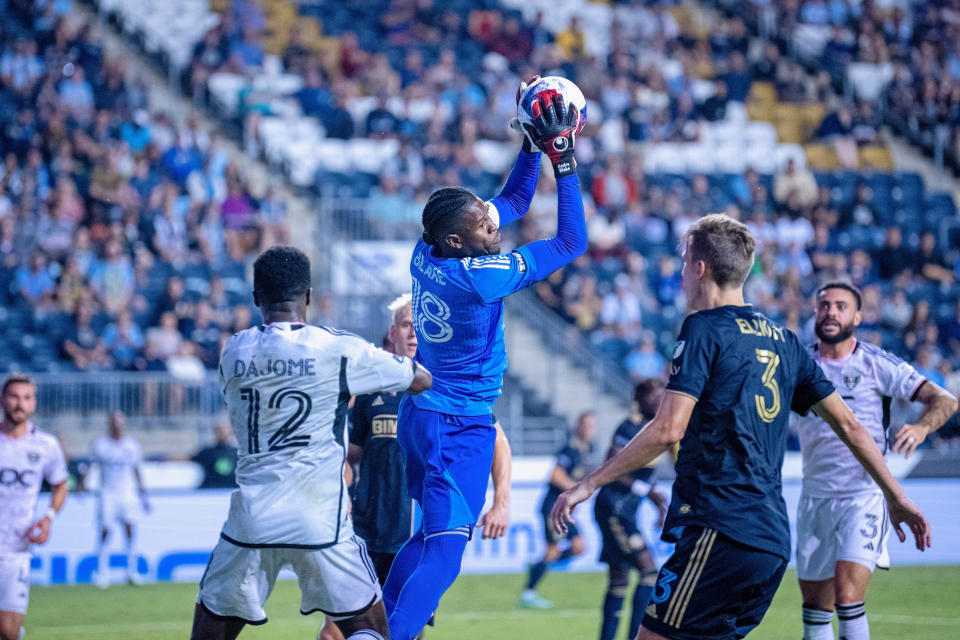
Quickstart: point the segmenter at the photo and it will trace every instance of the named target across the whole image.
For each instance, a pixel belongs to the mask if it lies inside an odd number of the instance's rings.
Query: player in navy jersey
[[[762,619],[782,578],[790,553],[790,534],[780,480],[791,409],[803,415],[812,409],[834,429],[883,491],[898,538],[904,542],[903,522],[909,526],[921,551],[931,544],[930,525],[891,475],[876,444],[794,335],[744,304],[742,287],[754,260],[754,241],[745,225],[723,214],[712,214],[697,221],[684,235],[683,285],[690,308],[673,353],[672,374],[656,415],[626,447],[558,499],[550,518],[555,527],[563,531],[574,506],[588,498],[598,488],[646,464],[680,441],[676,476],[662,539],[678,544],[661,570],[637,639],[730,639],[745,637]]]
[[[584,477],[587,471],[584,457],[592,451],[595,428],[595,415],[591,412],[583,412],[578,418],[575,430],[570,439],[557,454],[556,463],[549,478],[547,491],[541,504],[540,511],[543,519],[546,542],[546,549],[543,559],[530,566],[527,587],[521,595],[520,605],[525,607],[549,609],[553,607],[551,602],[539,596],[536,592],[537,585],[549,569],[551,564],[571,559],[582,554],[584,550],[584,544],[579,531],[575,526],[569,527],[565,535],[558,535],[549,524],[549,514],[557,497]],[[559,542],[566,540],[570,543],[566,549],[560,550]]]
[[[495,432],[491,417],[493,401],[501,394],[502,376],[507,366],[503,334],[503,297],[534,283],[584,253],[587,243],[583,206],[573,153],[579,117],[575,107],[566,107],[560,97],[543,96],[535,109],[536,123],[526,132],[523,149],[501,193],[486,204],[469,190],[448,186],[432,193],[423,211],[424,234],[414,249],[410,267],[413,278],[413,320],[418,342],[416,359],[434,373],[434,389],[427,397],[403,398],[398,412],[398,439],[405,452],[407,483],[411,496],[422,506],[423,520],[420,530],[406,543],[395,560],[384,589],[392,640],[409,640],[417,634],[459,572],[461,557],[482,509],[494,450]],[[499,227],[524,216],[535,191],[539,167],[538,147],[549,155],[558,184],[558,229],[556,237],[532,242],[501,257]]]
[[[660,512],[658,526],[662,527],[667,505],[667,498],[652,486],[654,467],[652,462],[627,474],[600,489],[595,502],[594,514],[603,539],[599,561],[608,564],[608,584],[603,604],[600,640],[613,640],[618,629],[630,571],[635,569],[640,573],[632,601],[629,637],[633,638],[638,630],[657,577],[657,566],[637,523],[639,508],[644,497],[649,497]],[[639,382],[634,389],[631,415],[619,425],[615,432],[606,458],[610,459],[626,446],[655,414],[663,392],[662,383],[652,379]]]

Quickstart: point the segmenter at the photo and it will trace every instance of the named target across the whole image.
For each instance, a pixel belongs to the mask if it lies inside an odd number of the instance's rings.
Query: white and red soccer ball
[[[557,76],[545,76],[537,80],[528,86],[526,90],[522,93],[518,102],[518,111],[517,115],[519,122],[523,125],[533,125],[534,117],[532,105],[544,94],[562,96],[564,103],[568,108],[571,104],[577,108],[579,115],[579,121],[576,133],[579,134],[587,122],[587,108],[586,101],[582,92],[576,84],[568,79]]]

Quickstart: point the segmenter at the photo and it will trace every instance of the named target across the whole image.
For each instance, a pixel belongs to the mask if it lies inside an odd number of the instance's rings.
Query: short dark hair
[[[434,191],[429,197],[422,214],[422,222],[424,229],[422,236],[423,241],[429,245],[439,246],[447,234],[463,232],[463,219],[470,206],[477,201],[478,197],[469,190],[462,187],[443,187]]]
[[[691,251],[697,260],[702,260],[710,267],[713,279],[720,288],[727,288],[744,285],[754,261],[755,242],[746,225],[724,214],[710,214],[699,219],[684,233],[682,246]]]
[[[35,386],[32,379],[23,375],[12,375],[4,381],[0,395],[6,394],[9,387],[15,384],[27,384],[33,386]]]
[[[825,291],[831,289],[841,289],[850,292],[856,300],[856,309],[859,311],[862,307],[862,293],[857,287],[849,283],[841,281],[832,281],[823,285],[817,290],[816,297],[818,298]]]
[[[634,403],[642,410],[647,408],[646,403],[651,394],[655,393],[658,389],[662,385],[660,381],[654,378],[647,378],[637,382],[634,389],[633,398]]]
[[[258,297],[261,305],[268,305],[297,300],[310,290],[310,261],[304,253],[291,246],[275,246],[262,253],[254,262],[254,290]]]

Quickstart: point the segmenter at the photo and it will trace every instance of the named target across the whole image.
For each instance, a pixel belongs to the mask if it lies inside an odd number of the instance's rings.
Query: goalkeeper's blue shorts
[[[409,396],[405,396],[400,403],[397,425],[397,437],[405,456],[405,470],[409,495],[422,507],[422,532],[429,534],[467,526],[472,530],[478,520],[484,504],[493,457],[496,433],[491,416],[458,416],[417,408]]]

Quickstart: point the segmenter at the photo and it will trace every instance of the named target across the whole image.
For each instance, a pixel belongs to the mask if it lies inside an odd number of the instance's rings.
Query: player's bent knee
[[[365,611],[353,617],[342,620],[337,620],[336,625],[346,639],[357,633],[364,630],[369,630],[373,631],[385,639],[389,638],[389,630],[383,600],[379,600]]]
[[[582,538],[578,536],[571,540],[570,548],[570,552],[571,556],[575,557],[583,554],[585,550],[585,546]]]
[[[10,616],[3,616],[0,620],[0,640],[18,640],[22,620],[20,617]]]

